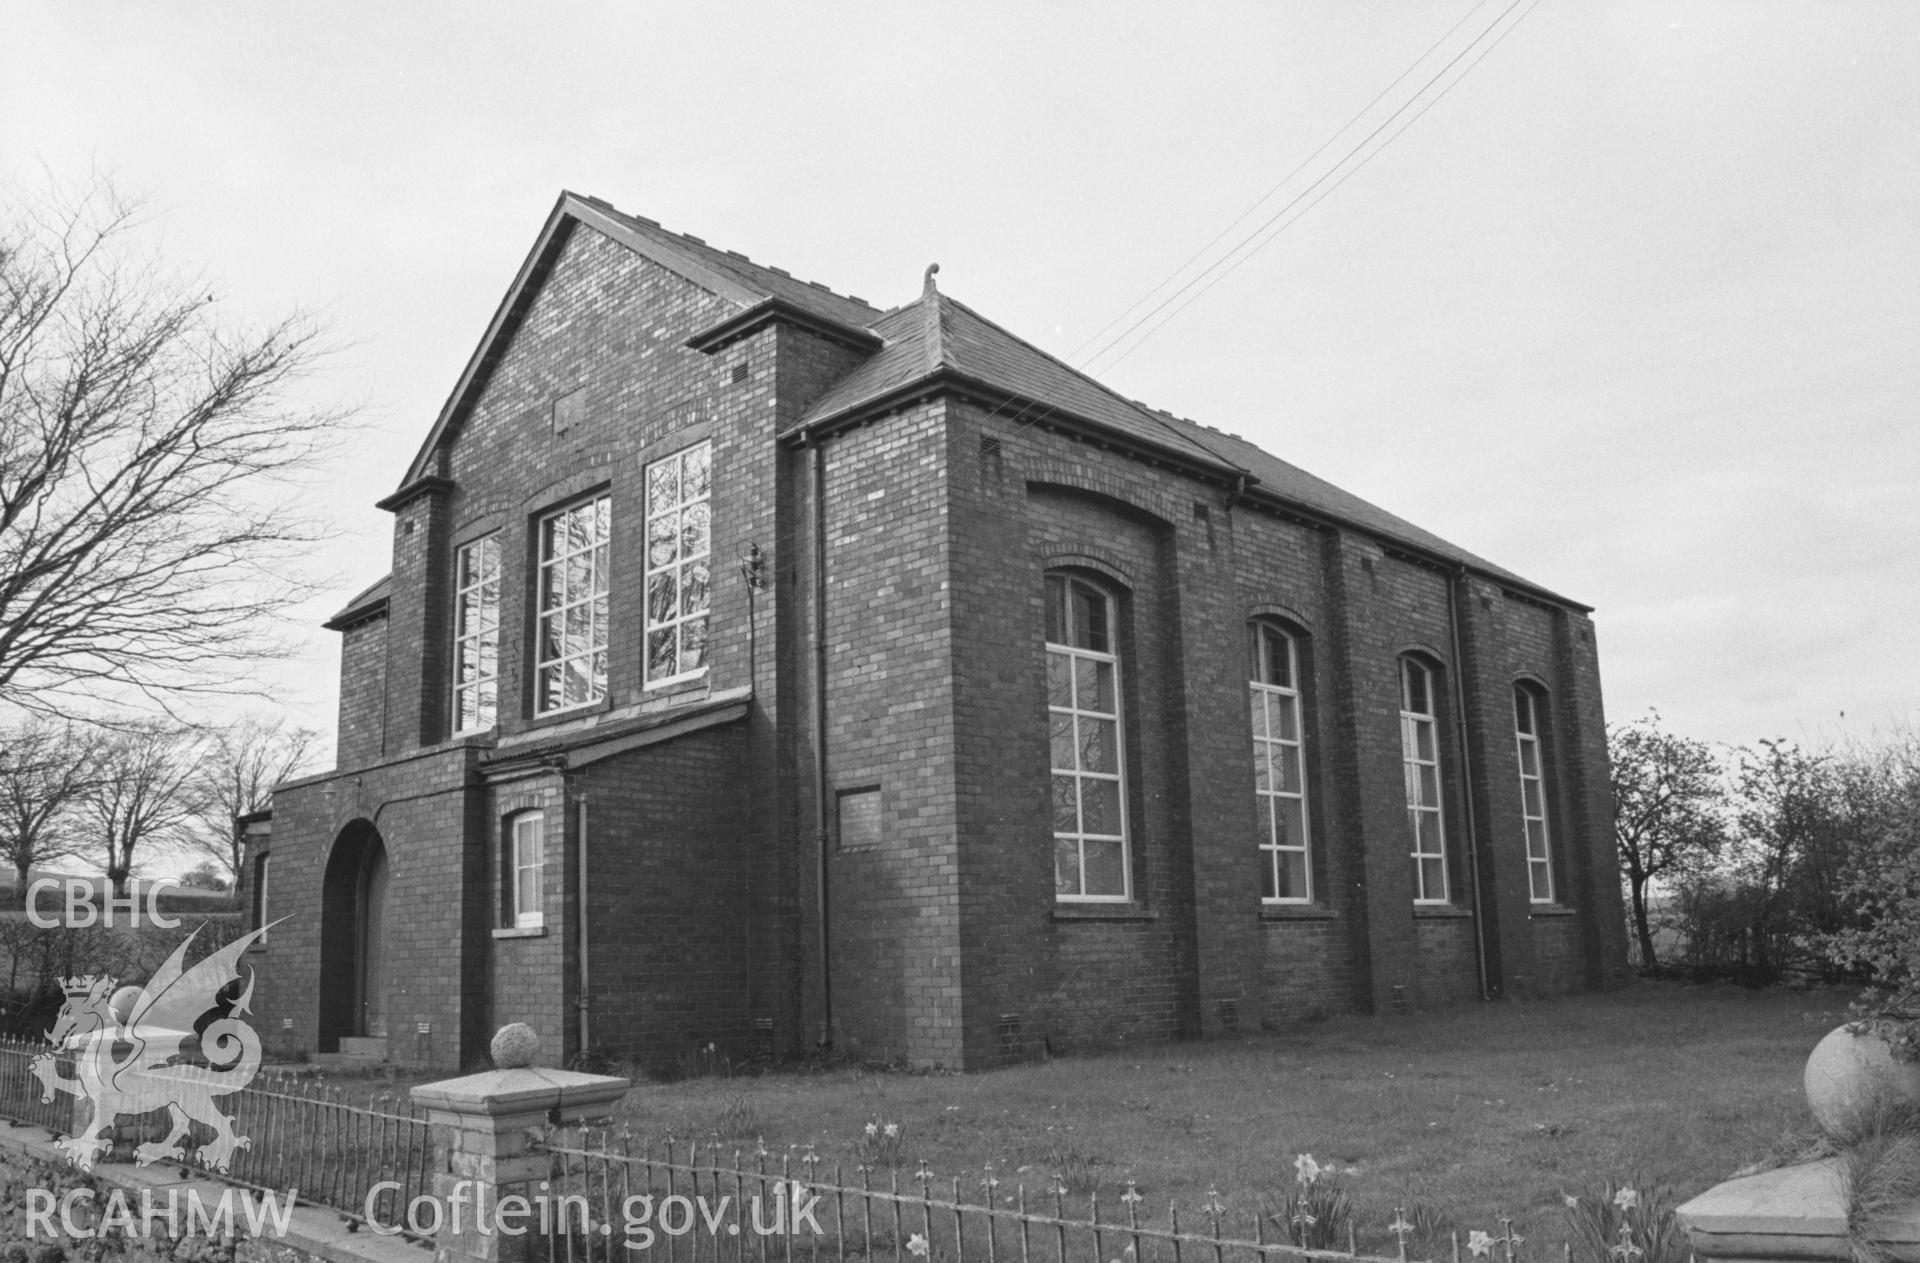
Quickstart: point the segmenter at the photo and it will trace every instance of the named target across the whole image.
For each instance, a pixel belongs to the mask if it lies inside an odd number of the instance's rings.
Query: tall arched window
[[[1078,575],[1052,574],[1046,578],[1046,637],[1056,898],[1063,901],[1125,901],[1131,897],[1120,679],[1114,599],[1109,593]]]
[[[1436,904],[1449,902],[1449,892],[1438,718],[1439,673],[1423,661],[1410,656],[1401,659],[1401,727],[1404,775],[1416,904]]]
[[[1304,903],[1312,899],[1312,867],[1310,855],[1299,647],[1297,638],[1273,624],[1255,624],[1254,677],[1249,683],[1256,793],[1261,819],[1262,897],[1268,903]]]
[[[1545,737],[1543,700],[1534,689],[1522,684],[1514,690],[1517,755],[1531,902],[1552,903],[1555,897],[1552,862],[1544,746]]]

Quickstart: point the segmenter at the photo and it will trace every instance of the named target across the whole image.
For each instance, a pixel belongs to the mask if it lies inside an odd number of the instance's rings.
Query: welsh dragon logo
[[[91,1171],[98,1155],[111,1147],[110,1130],[118,1118],[167,1109],[172,1129],[164,1140],[143,1143],[134,1151],[138,1165],[185,1160],[184,1144],[194,1120],[214,1130],[215,1138],[197,1149],[205,1167],[226,1173],[235,1150],[251,1146],[215,1104],[215,1097],[240,1091],[256,1076],[262,1055],[258,1036],[240,1016],[249,1013],[254,977],[249,969],[245,988],[223,1003],[220,994],[239,982],[238,960],[270,926],[263,926],[188,967],[184,957],[199,931],[187,936],[143,987],[115,989],[118,979],[92,974],[65,980],[66,1000],[48,1037],[53,1051],[35,1056],[30,1069],[42,1084],[44,1104],[60,1091],[92,1104],[92,1118],[56,1144],[70,1162]],[[76,1076],[63,1076],[55,1056],[72,1052]],[[202,1065],[183,1060],[197,1028]]]

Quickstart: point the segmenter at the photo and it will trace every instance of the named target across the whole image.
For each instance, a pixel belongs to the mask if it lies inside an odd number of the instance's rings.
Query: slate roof
[[[1246,476],[1251,497],[1351,525],[1382,540],[1575,605],[1239,438],[1128,399],[958,302],[928,283],[918,300],[884,313],[862,299],[842,294],[640,217],[625,214],[596,198],[563,192],[542,232],[393,500],[430,475],[432,453],[459,426],[571,231],[584,224],[718,295],[745,314],[731,319],[753,321],[764,303],[785,307],[856,338],[850,345],[879,347],[796,420],[786,433],[813,428],[947,382],[1007,396],[1005,416],[1022,423],[1045,418],[1111,433],[1117,438],[1224,476]],[[389,593],[384,578],[328,621],[330,627],[344,626],[374,613]]]
[[[340,630],[371,615],[387,604],[391,593],[391,573],[353,597],[346,605],[327,620],[322,626],[334,630]]]
[[[1422,551],[1466,565],[1490,576],[1553,596],[1524,578],[1481,558],[1377,506],[1267,452],[1244,439],[1179,418],[1168,419],[1191,433],[1258,479],[1255,489],[1284,503],[1348,523],[1386,539],[1411,545]]]
[[[709,267],[735,280],[742,288],[758,298],[779,298],[827,320],[860,328],[868,327],[881,316],[880,310],[858,297],[838,294],[822,284],[799,279],[779,268],[757,263],[742,253],[710,246],[700,238],[667,230],[657,222],[623,213],[595,198],[581,198],[624,228],[667,253]],[[739,300],[739,295],[721,295]]]
[[[917,380],[944,369],[1036,402],[1051,410],[1100,425],[1207,466],[1221,468],[1225,462],[1161,414],[1128,399],[1000,327],[963,304],[929,287],[918,301],[890,313],[872,328],[887,342],[884,348],[837,383],[797,421],[795,430],[872,403]],[[1009,416],[1034,416],[1016,409]]]
[[[884,401],[943,371],[1038,404],[1007,406],[1004,415],[1018,424],[1046,417],[1070,418],[1110,429],[1143,444],[1219,470],[1249,476],[1253,494],[1314,515],[1339,520],[1381,538],[1565,601],[1532,583],[1242,439],[1125,398],[930,286],[917,301],[888,313],[872,327],[887,345],[827,391],[788,431],[817,425]]]

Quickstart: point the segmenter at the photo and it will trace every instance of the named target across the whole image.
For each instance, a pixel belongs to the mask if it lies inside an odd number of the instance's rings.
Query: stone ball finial
[[[1856,1031],[1850,1023],[1833,1030],[1816,1046],[1805,1067],[1804,1082],[1808,1102],[1817,1122],[1830,1133],[1842,1132],[1864,1111],[1873,1108],[1877,1099],[1896,1105],[1920,1106],[1920,1063],[1897,1059],[1886,1039],[1869,1030]]]
[[[492,1059],[497,1069],[523,1068],[532,1066],[539,1051],[539,1036],[529,1024],[516,1022],[502,1026],[491,1040],[490,1050]]]

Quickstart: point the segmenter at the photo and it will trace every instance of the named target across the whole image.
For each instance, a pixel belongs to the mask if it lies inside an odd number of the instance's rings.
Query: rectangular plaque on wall
[[[877,848],[882,844],[881,819],[881,791],[876,787],[842,791],[838,796],[838,849],[845,851]]]

